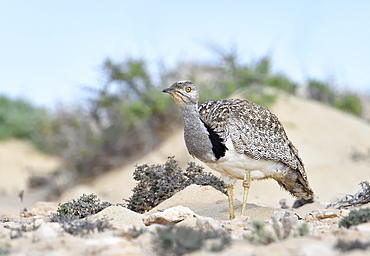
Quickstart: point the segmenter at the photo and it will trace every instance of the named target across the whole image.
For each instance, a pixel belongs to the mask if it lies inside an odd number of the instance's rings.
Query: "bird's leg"
[[[243,184],[244,190],[242,206],[241,215],[245,215],[245,213],[247,202],[248,195],[251,182],[251,180],[250,171],[247,171],[245,175],[245,177],[242,184]]]
[[[233,185],[229,184],[226,185],[228,197],[229,203],[229,209],[230,215],[230,219],[234,219],[235,218],[234,207],[233,190]]]

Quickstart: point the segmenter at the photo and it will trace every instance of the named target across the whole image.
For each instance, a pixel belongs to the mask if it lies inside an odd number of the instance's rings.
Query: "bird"
[[[284,189],[297,198],[308,201],[313,199],[314,193],[310,187],[304,166],[297,149],[288,138],[282,124],[275,115],[266,108],[250,101],[239,99],[221,99],[206,102],[198,106],[199,102],[199,93],[196,85],[189,80],[174,82],[170,87],[163,90],[162,92],[170,94],[175,102],[181,107],[183,120],[185,144],[190,155],[198,159],[214,170],[221,174],[221,178],[226,184],[229,207],[230,220],[235,218],[233,191],[236,181],[241,179],[244,188],[241,215],[245,215],[248,195],[252,180],[274,179]]]

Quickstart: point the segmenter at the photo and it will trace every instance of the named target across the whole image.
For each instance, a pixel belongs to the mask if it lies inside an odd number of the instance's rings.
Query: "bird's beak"
[[[163,90],[162,91],[162,92],[170,94],[175,102],[179,104],[182,104],[182,99],[181,99],[179,94],[181,93],[175,89],[171,88],[167,88]]]
[[[177,91],[171,88],[167,88],[163,90],[162,91],[162,92],[171,94],[172,93],[176,92]]]

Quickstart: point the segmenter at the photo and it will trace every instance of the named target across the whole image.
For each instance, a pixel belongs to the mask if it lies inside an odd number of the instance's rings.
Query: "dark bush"
[[[112,205],[111,203],[107,202],[100,202],[96,195],[92,194],[87,195],[83,194],[80,198],[76,200],[74,199],[66,203],[60,204],[56,214],[52,214],[51,220],[54,222],[58,222],[66,220],[71,220],[84,218],[91,215],[95,214]]]
[[[89,221],[88,216],[95,214],[112,205],[111,203],[107,202],[100,202],[96,195],[92,194],[87,195],[83,194],[80,198],[76,200],[74,199],[66,203],[60,204],[56,214],[51,214],[51,221],[60,223],[62,228],[67,232],[73,235],[86,236],[93,233],[98,232],[102,232],[113,228],[108,221],[106,220]],[[84,221],[80,219],[85,218]]]
[[[112,229],[112,227],[110,223],[106,220],[102,220],[90,221],[86,218],[85,220],[65,220],[61,222],[60,221],[61,225],[65,232],[77,236],[85,236],[96,233],[97,232],[104,232],[104,231]]]
[[[366,249],[370,248],[370,243],[369,241],[365,241],[357,240],[358,239],[351,241],[338,240],[337,245],[336,243],[335,247],[343,252],[347,252],[353,250],[359,250],[357,249],[364,250],[368,250]]]
[[[164,165],[153,165],[149,166],[146,164],[139,166],[137,166],[134,172],[134,179],[139,182],[133,189],[133,194],[127,202],[127,208],[136,212],[142,213],[151,209],[172,196],[177,192],[182,190],[191,184],[204,185],[210,185],[224,193],[226,193],[225,185],[224,182],[212,174],[203,172],[203,167],[198,166],[194,163],[189,163],[188,167],[185,171],[180,168],[177,161],[173,157],[169,157]]]

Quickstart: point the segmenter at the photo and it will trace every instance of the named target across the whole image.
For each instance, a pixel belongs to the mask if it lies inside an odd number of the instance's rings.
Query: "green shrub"
[[[354,210],[350,211],[349,215],[343,218],[339,223],[339,227],[344,227],[348,228],[354,225],[356,225],[370,221],[370,208],[368,208],[364,209]]]
[[[246,237],[249,241],[260,244],[269,244],[275,241],[275,239],[273,235],[265,231],[265,223],[261,220],[253,219],[251,223],[252,227],[252,235],[247,237]]]
[[[301,237],[308,236],[310,232],[309,226],[305,221],[304,223],[299,226],[298,225],[296,236]]]
[[[308,82],[308,94],[311,99],[321,102],[328,103],[332,102],[335,97],[335,94],[331,88],[330,85],[324,82],[314,79],[309,79]]]
[[[45,152],[46,152],[50,149],[44,138],[52,133],[53,118],[44,108],[36,107],[29,102],[23,99],[14,99],[4,96],[0,96],[0,140],[3,140],[13,138],[23,139],[31,141],[37,148]]]
[[[362,104],[360,99],[356,94],[348,92],[346,92],[336,98],[334,102],[334,106],[339,109],[353,114],[357,116],[361,116],[362,112]]]
[[[295,94],[298,87],[298,84],[294,82],[282,73],[277,73],[279,74],[270,75],[266,80],[266,85],[271,87],[285,91],[291,94]]]

